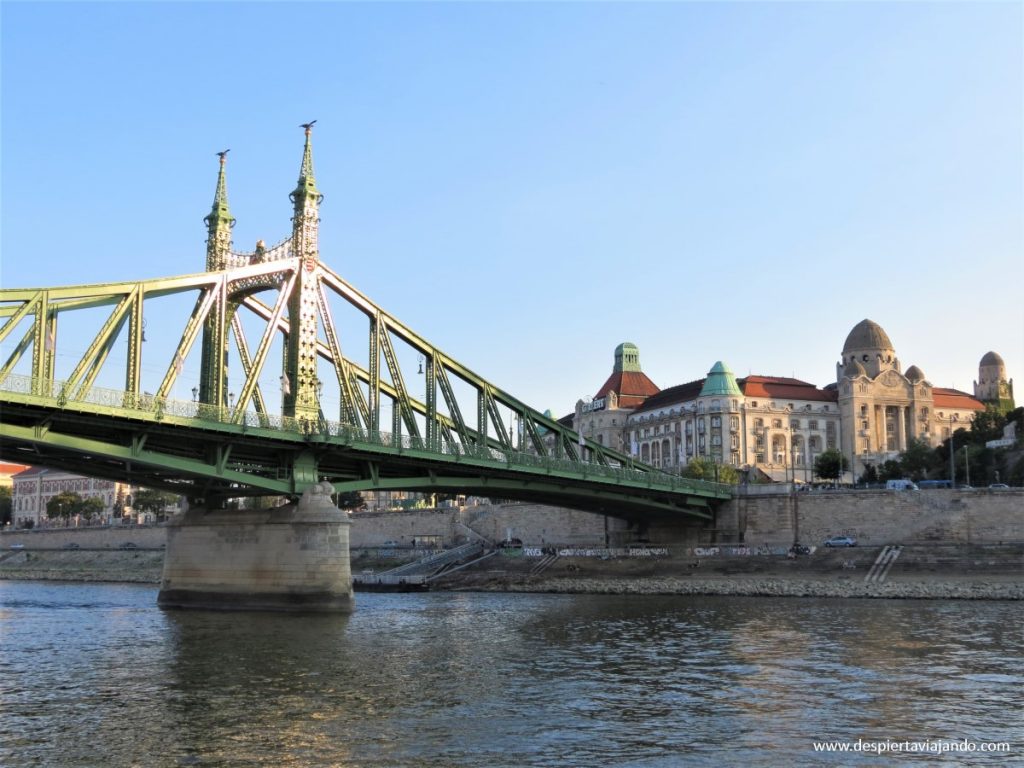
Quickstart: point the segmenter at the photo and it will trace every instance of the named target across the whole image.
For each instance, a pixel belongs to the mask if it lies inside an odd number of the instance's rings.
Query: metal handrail
[[[369,431],[355,425],[323,419],[312,420],[231,408],[192,401],[185,401],[99,387],[76,391],[65,381],[55,381],[11,373],[0,382],[0,391],[53,401],[60,409],[74,404],[99,406],[152,416],[159,420],[169,417],[190,419],[250,429],[263,429],[292,433],[311,438],[315,436],[339,438],[347,443],[405,451],[419,451],[461,460],[499,462],[511,468],[573,473],[588,479],[603,479],[640,484],[669,490],[690,491],[696,490],[730,495],[734,487],[728,484],[682,477],[657,470],[649,471],[536,454],[513,449],[501,449],[486,445],[443,442],[431,447],[423,438],[380,431]]]

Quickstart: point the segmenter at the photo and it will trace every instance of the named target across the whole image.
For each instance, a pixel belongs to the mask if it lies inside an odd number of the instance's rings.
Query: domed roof
[[[867,318],[856,325],[849,334],[842,349],[844,354],[855,350],[876,349],[894,349],[892,343],[884,330],[876,323]]]
[[[906,370],[905,375],[908,380],[914,383],[922,381],[926,378],[923,373],[916,365],[912,365]]]
[[[705,381],[699,396],[738,396],[742,394],[736,382],[733,372],[723,362],[719,361],[714,364]]]
[[[980,362],[980,366],[1005,366],[1004,362],[1000,355],[992,351],[990,351],[984,355]]]
[[[844,375],[849,378],[852,378],[860,376],[866,376],[867,374],[866,370],[860,361],[854,360],[844,369]]]

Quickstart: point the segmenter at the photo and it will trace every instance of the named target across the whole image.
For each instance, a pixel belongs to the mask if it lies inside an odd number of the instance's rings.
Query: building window
[[[813,431],[818,429],[818,421],[816,420],[809,420],[808,428]]]
[[[772,427],[777,429],[782,428],[782,420],[780,419],[773,419],[772,426]]]
[[[730,418],[730,430],[733,432],[738,432],[739,428],[739,418],[734,416]]]
[[[721,426],[721,418],[717,416],[711,417],[711,426],[717,428]]]
[[[763,430],[764,422],[762,418],[759,417],[754,419],[754,430]]]
[[[799,429],[800,427],[800,420],[798,419],[791,419],[790,424],[791,428],[795,429]]]

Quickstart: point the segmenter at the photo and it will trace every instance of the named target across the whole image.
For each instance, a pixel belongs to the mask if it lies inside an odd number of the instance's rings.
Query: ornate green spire
[[[290,195],[294,207],[292,245],[292,253],[301,259],[302,268],[297,276],[297,283],[289,299],[288,312],[290,327],[286,349],[285,374],[289,385],[284,396],[284,414],[305,421],[315,422],[320,416],[317,368],[319,274],[317,270],[319,259],[318,241],[319,207],[322,197],[316,186],[313,169],[311,141],[311,131],[315,120],[302,126],[305,130],[305,144],[298,185]]]
[[[225,268],[231,245],[231,237],[230,232],[235,224],[235,219],[230,213],[227,196],[225,167],[227,154],[230,150],[217,153],[220,160],[220,165],[214,201],[210,213],[204,219],[208,229],[207,254],[207,271],[215,271]]]
[[[306,201],[312,199],[317,205],[322,200],[322,196],[316,186],[312,155],[311,138],[312,126],[317,122],[314,120],[301,126],[305,129],[305,143],[299,178],[296,189],[291,193],[290,197],[295,207],[296,215],[301,212]]]

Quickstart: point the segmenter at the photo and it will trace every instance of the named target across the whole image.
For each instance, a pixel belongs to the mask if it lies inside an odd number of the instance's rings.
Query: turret
[[[293,253],[303,259],[305,265],[309,268],[318,261],[318,243],[319,205],[323,198],[316,186],[311,147],[311,133],[315,120],[302,126],[305,130],[305,144],[298,182],[296,188],[289,196],[294,205],[293,226]]]
[[[234,226],[236,221],[230,213],[227,196],[225,167],[227,153],[231,150],[226,150],[218,153],[220,164],[215,196],[210,213],[203,219],[208,228],[207,257],[206,267],[207,271],[218,271],[226,268],[232,243],[231,238],[231,230]]]
[[[318,287],[319,275],[316,269],[319,260],[318,243],[319,205],[323,198],[316,186],[312,160],[311,133],[315,120],[301,126],[305,129],[305,144],[298,182],[290,197],[294,207],[292,245],[292,254],[301,258],[302,266],[288,304],[289,328],[284,375],[288,386],[284,389],[283,406],[284,414],[305,421],[315,421],[319,416],[319,380],[317,375],[318,305]]]

